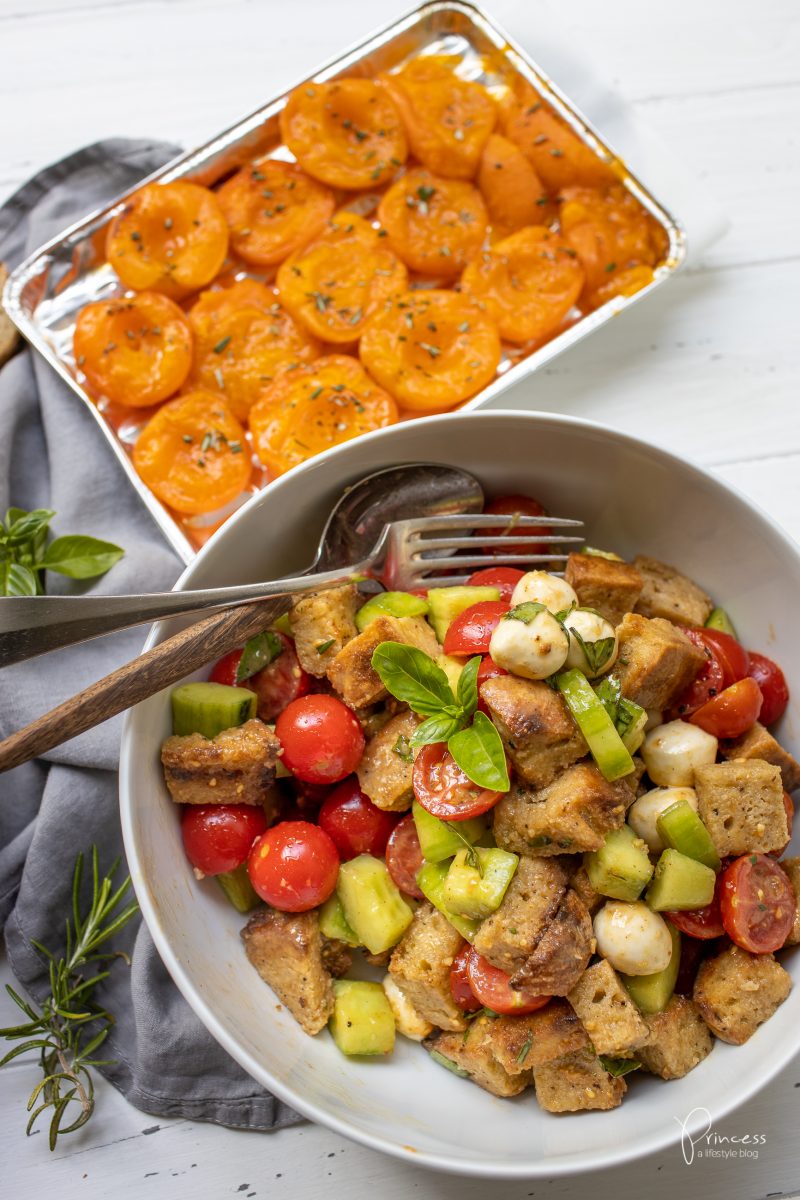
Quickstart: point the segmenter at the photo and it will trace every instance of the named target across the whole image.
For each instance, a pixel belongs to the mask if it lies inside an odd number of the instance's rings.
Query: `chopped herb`
[[[612,261],[606,264],[605,269],[606,272],[609,273],[615,270],[617,266],[617,263]]]
[[[387,237],[388,235],[387,231],[385,229],[381,229],[377,231],[377,236],[381,238]]]
[[[404,761],[408,763],[413,762],[413,755],[409,738],[405,735],[401,733],[398,737],[393,747],[393,752]]]
[[[132,241],[136,242],[141,242],[142,238],[140,233],[137,231],[133,231],[130,236]]]
[[[463,333],[468,332],[470,328],[470,325],[468,321],[463,321],[458,327],[458,332]]]
[[[181,439],[188,444],[192,444],[193,440],[192,436],[188,434],[184,434]]]
[[[225,385],[224,381],[224,377],[221,370],[218,367],[214,369],[214,376],[217,384],[220,389],[224,390]]]
[[[173,228],[173,220],[171,217],[167,217],[164,222],[165,229],[169,231]]]
[[[520,1065],[524,1064],[530,1051],[533,1041],[533,1035],[532,1031],[529,1031],[521,1049],[515,1061]]]
[[[441,354],[441,349],[432,344],[424,342],[419,342],[417,343],[422,349],[426,350],[430,357],[434,359]]]
[[[326,653],[334,643],[336,639],[335,638],[331,638],[315,646],[316,650],[319,655]]]
[[[541,103],[537,102],[532,105],[526,110],[526,115],[532,115],[536,112],[541,108]]]
[[[444,245],[439,248],[440,255],[447,257],[451,256],[451,251],[448,245]]]
[[[318,311],[325,312],[326,310],[332,302],[332,297],[318,291],[314,291],[312,292],[306,293],[307,297],[314,300],[315,305]]]
[[[242,452],[242,444],[238,441],[233,441],[228,443],[231,453],[237,454]]]
[[[383,165],[378,165],[371,173],[370,179],[375,180],[379,179],[382,173],[383,169]]]
[[[227,336],[224,338],[213,347],[213,352],[216,354],[221,354],[230,343],[231,337]]]
[[[547,135],[541,134],[534,139],[533,145],[538,146],[546,143],[549,139]]]
[[[551,156],[557,158],[564,157],[564,153],[561,149],[553,148],[550,152]]]
[[[363,316],[363,311],[360,307],[355,309],[352,315],[349,319],[350,326],[358,324],[361,320]]]
[[[368,133],[364,131],[356,129],[354,131],[354,135],[357,141],[361,142],[368,137]]]

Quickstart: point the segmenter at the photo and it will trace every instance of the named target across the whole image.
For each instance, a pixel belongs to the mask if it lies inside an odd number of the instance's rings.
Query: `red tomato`
[[[397,816],[377,808],[361,789],[357,777],[352,776],[341,783],[330,793],[320,809],[318,820],[320,826],[332,839],[343,862],[365,853],[379,857],[383,855],[389,838],[397,822]]]
[[[262,721],[271,722],[292,701],[307,694],[311,685],[311,677],[300,667],[293,641],[277,631],[275,635],[282,642],[282,651],[269,665],[237,685],[236,675],[243,650],[232,651],[215,664],[209,677],[211,681],[232,686],[241,686],[255,692],[257,696],[257,715]]]
[[[691,997],[697,973],[701,963],[709,950],[712,954],[714,950],[709,941],[701,940],[693,936],[681,938],[680,958],[679,967],[674,990],[680,995],[686,995]]]
[[[736,638],[722,631],[709,628],[703,628],[683,631],[688,634],[695,634],[705,646],[711,650],[723,668],[724,676],[724,686],[727,687],[744,678],[750,673],[749,654]]]
[[[424,809],[442,820],[465,820],[484,813],[496,804],[502,793],[483,789],[471,781],[456,763],[444,742],[423,746],[414,762],[412,779],[415,796]]]
[[[246,860],[254,841],[266,828],[266,818],[262,807],[251,805],[208,804],[184,807],[181,822],[181,831],[185,852],[191,864],[206,875],[215,875],[234,870]]]
[[[241,648],[227,654],[215,663],[209,676],[209,681],[229,686],[237,686],[236,675],[243,651]]]
[[[787,841],[781,849],[769,852],[771,857],[777,858],[781,858],[788,847],[792,837],[795,812],[794,803],[789,793],[784,790],[783,794],[784,804],[787,819],[788,833]]]
[[[397,887],[406,894],[418,900],[423,900],[424,896],[417,884],[416,877],[424,861],[412,814],[406,814],[395,827],[390,836],[386,848],[386,864],[390,875]]]
[[[490,586],[498,588],[500,592],[500,598],[510,604],[513,591],[516,585],[525,573],[521,569],[510,567],[489,567],[477,571],[468,579],[469,586]]]
[[[682,631],[705,655],[705,663],[694,680],[681,694],[670,712],[670,716],[686,719],[722,691],[726,686],[723,666],[717,655],[716,648],[707,644],[703,636],[705,630],[687,628]]]
[[[283,764],[301,780],[311,783],[335,783],[352,773],[360,760],[365,744],[364,734],[353,712],[341,701],[330,695],[308,695],[290,703],[277,718],[275,732],[283,748]]]
[[[701,940],[708,940],[722,936],[724,932],[720,905],[722,872],[717,877],[713,899],[709,905],[697,910],[665,911],[662,915],[668,919],[677,929],[693,938]]]
[[[551,997],[539,995],[523,990],[516,990],[511,987],[509,975],[490,963],[474,949],[470,946],[467,967],[467,974],[470,986],[475,996],[482,1005],[501,1015],[524,1015],[534,1012],[548,1003]]]
[[[475,995],[469,982],[468,967],[470,955],[473,949],[466,943],[453,961],[450,973],[450,989],[452,997],[457,1006],[465,1012],[474,1012],[483,1007]]]
[[[492,634],[499,621],[509,610],[509,605],[505,600],[479,602],[469,607],[453,620],[446,632],[443,647],[444,653],[450,655],[464,655],[487,654]]]
[[[774,661],[763,655],[750,651],[749,656],[749,676],[756,681],[762,693],[764,701],[760,715],[761,723],[768,726],[776,722],[784,714],[789,698],[789,691],[783,671]]]
[[[724,928],[731,940],[748,952],[756,954],[774,952],[783,945],[793,925],[795,915],[796,901],[792,886],[785,872],[771,857],[761,854],[751,854],[735,859],[722,873],[721,896],[721,911]]]
[[[727,688],[697,710],[688,720],[718,738],[736,738],[750,729],[758,718],[763,702],[762,694],[756,682],[750,678],[745,678]]]
[[[482,659],[477,676],[477,686],[479,698],[477,708],[486,715],[490,715],[488,707],[480,696],[481,685],[489,679],[509,674],[506,670],[495,663],[489,654]]]
[[[327,833],[317,826],[305,821],[288,821],[274,826],[261,836],[253,846],[248,859],[248,873],[254,889],[264,901],[280,911],[303,912],[323,904],[335,890],[339,866],[339,859],[335,845]]]
[[[484,507],[487,514],[512,517],[517,516],[546,516],[546,511],[540,503],[532,498],[520,495],[507,495],[492,500]],[[529,541],[528,543],[514,543],[501,547],[485,547],[485,554],[512,554],[526,555],[536,550]],[[479,531],[479,535],[486,537],[509,536],[513,534],[513,527],[504,526],[484,528]],[[530,526],[525,529],[525,537],[548,537],[550,533],[548,526]]]

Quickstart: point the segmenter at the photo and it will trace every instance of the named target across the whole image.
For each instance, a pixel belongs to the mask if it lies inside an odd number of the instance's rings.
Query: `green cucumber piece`
[[[466,659],[459,659],[450,655],[440,654],[436,660],[437,665],[443,670],[454,694],[457,694],[458,683],[466,661]]]
[[[257,698],[255,693],[247,689],[210,682],[193,682],[176,687],[171,694],[173,734],[183,736],[198,733],[210,739],[225,730],[242,724],[256,715]]]
[[[721,861],[710,835],[702,820],[687,801],[681,800],[671,805],[658,816],[656,823],[658,832],[665,846],[681,852],[682,854],[703,864],[716,872],[720,870]]]
[[[672,940],[672,955],[666,967],[660,971],[649,975],[637,976],[620,975],[623,983],[634,1002],[643,1014],[650,1015],[663,1011],[667,1006],[673,994],[679,970],[681,953],[681,937],[679,932],[669,921],[667,923]]]
[[[417,874],[417,883],[427,900],[446,917],[449,922],[468,942],[473,943],[481,921],[463,917],[449,909],[444,898],[444,890],[449,864],[445,862],[429,862],[424,864]]]
[[[345,919],[361,944],[374,954],[380,954],[397,943],[413,919],[413,913],[391,878],[384,862],[368,854],[363,854],[340,865],[337,887],[337,892],[342,904]]]
[[[653,911],[694,910],[706,907],[713,900],[716,878],[713,869],[673,849],[666,849],[662,853],[657,864],[653,878],[645,897],[646,902]]]
[[[584,863],[591,885],[600,894],[624,901],[635,902],[652,877],[654,868],[650,861],[646,843],[638,838],[630,826],[624,825],[619,829],[610,832],[599,850],[584,854]]]
[[[645,739],[645,729],[648,719],[647,711],[639,705],[625,698],[621,698],[618,705],[616,726],[626,750],[632,755],[639,749]]]
[[[341,1052],[349,1056],[367,1056],[386,1055],[393,1052],[395,1041],[395,1019],[381,983],[340,979],[333,982],[334,998],[334,1009],[329,1022],[329,1029],[335,1043]]]
[[[414,799],[412,806],[412,813],[423,856],[427,861],[436,863],[453,857],[464,846],[463,837],[475,845],[487,832],[487,823],[485,817],[477,817],[458,822],[458,834],[453,831],[449,824],[430,814]]]
[[[725,633],[737,639],[738,641],[738,636],[731,620],[725,609],[719,607],[715,607],[705,622],[705,627],[717,630]]]
[[[604,705],[583,673],[576,669],[572,669],[555,676],[555,682],[584,738],[599,769],[607,781],[612,782],[633,772],[635,765]]]
[[[463,847],[456,855],[450,865],[444,882],[443,899],[449,911],[463,917],[479,920],[486,917],[498,909],[517,868],[519,860],[517,855],[498,848],[492,849],[473,848],[472,852]]]
[[[236,910],[241,913],[246,913],[252,910],[261,902],[251,883],[245,862],[233,871],[220,873],[214,877],[223,893]]]
[[[273,622],[273,629],[287,636],[292,637],[293,633],[290,620],[289,612],[288,611],[284,613]]]
[[[397,618],[426,615],[429,610],[428,602],[423,598],[406,592],[388,591],[372,596],[357,612],[355,618],[356,627],[360,633],[379,616],[389,615]]]
[[[338,895],[335,891],[319,909],[319,925],[321,934],[330,939],[338,940],[350,946],[354,947],[359,945],[358,938],[346,919],[341,901]]]
[[[444,588],[433,588],[428,591],[429,612],[428,617],[440,643],[443,643],[447,630],[454,619],[466,609],[477,603],[488,601],[499,601],[500,593],[498,588],[486,586],[455,586]]]

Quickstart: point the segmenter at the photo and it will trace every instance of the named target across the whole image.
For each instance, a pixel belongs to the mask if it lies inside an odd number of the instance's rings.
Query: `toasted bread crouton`
[[[769,1018],[786,998],[791,990],[791,977],[771,954],[752,955],[734,944],[715,957],[705,960],[700,967],[694,986],[693,997],[702,1017],[713,1033],[722,1040],[737,1045],[746,1042],[761,1024]]]
[[[624,1078],[611,1076],[592,1049],[584,1049],[532,1068],[537,1101],[543,1110],[554,1113],[594,1110],[609,1110],[620,1105],[627,1088]]]
[[[783,748],[769,731],[757,721],[751,729],[738,738],[721,741],[719,745],[720,753],[727,759],[759,759],[779,767],[784,789],[790,793],[800,788],[800,765],[790,753]]]
[[[485,1090],[499,1097],[511,1097],[519,1094],[533,1082],[530,1070],[509,1074],[497,1059],[492,1036],[492,1017],[481,1015],[470,1022],[466,1033],[443,1032],[426,1039],[423,1045],[444,1065],[460,1074],[464,1074]]]
[[[391,975],[387,974],[382,981],[383,989],[395,1019],[397,1031],[411,1040],[419,1042],[430,1035],[433,1031],[434,1027],[414,1006],[409,998]]]
[[[665,1010],[647,1017],[648,1041],[636,1051],[636,1057],[647,1071],[666,1080],[682,1078],[698,1065],[713,1049],[713,1038],[695,1003],[689,997],[673,995]]]
[[[790,836],[779,767],[760,760],[750,759],[705,765],[695,769],[695,785],[699,815],[706,826],[720,857],[750,853],[768,853],[782,850]]]
[[[544,931],[531,955],[512,977],[511,986],[542,995],[560,996],[569,994],[585,970],[595,948],[592,921],[583,903],[572,889],[568,888],[556,913]]]
[[[595,890],[589,879],[585,866],[581,862],[570,879],[570,885],[582,901],[591,917],[605,901],[605,897]]]
[[[510,675],[488,679],[479,690],[520,778],[536,788],[546,787],[565,769],[587,754],[588,748],[562,697],[544,682],[530,681]]]
[[[492,1042],[497,1060],[509,1074],[514,1075],[580,1050],[590,1048],[590,1042],[585,1030],[570,1004],[562,998],[553,998],[545,1007],[525,1016],[500,1016],[491,1025]]]
[[[302,595],[296,599],[288,615],[299,661],[305,672],[317,677],[325,676],[328,668],[344,645],[356,636],[355,614],[359,603],[358,591],[354,583]]]
[[[613,967],[607,960],[602,959],[586,969],[567,997],[598,1054],[617,1056],[635,1050],[649,1040],[649,1030],[637,1007],[631,999]]]
[[[643,580],[636,567],[621,561],[607,559],[601,556],[573,553],[568,556],[564,577],[576,592],[581,607],[595,610],[615,627],[620,623],[624,615],[634,609],[643,587]]]
[[[439,1029],[459,1031],[467,1026],[463,1013],[453,1000],[450,985],[450,968],[463,943],[461,936],[440,912],[426,902],[416,910],[413,921],[393,952],[389,964],[389,973],[419,1014]]]
[[[518,853],[536,856],[583,852],[599,849],[608,833],[623,824],[626,809],[622,789],[606,781],[596,766],[587,762],[580,762],[570,767],[545,788],[536,790],[516,782],[494,809],[493,831],[498,846]]]
[[[377,807],[386,811],[403,811],[409,808],[413,799],[412,777],[413,767],[413,755],[409,742],[419,723],[419,718],[410,710],[395,716],[377,733],[368,740],[360,762],[356,769],[361,788]]]
[[[324,1028],[333,1010],[334,1000],[331,975],[324,965],[323,946],[317,910],[300,913],[286,913],[267,908],[253,914],[241,932],[247,959],[307,1033],[314,1035]]]
[[[643,587],[635,609],[637,613],[650,618],[663,618],[679,625],[692,626],[702,626],[712,611],[713,603],[709,596],[695,583],[674,568],[658,560],[641,555],[634,558],[634,566],[639,572],[643,581]]]
[[[787,937],[785,945],[794,945],[800,943],[800,856],[781,860],[779,864],[785,872],[791,883],[796,899],[796,905],[794,923],[792,929]]]
[[[679,629],[668,621],[658,618],[650,619],[634,612],[625,615],[617,631],[619,651],[614,673],[619,678],[622,695],[646,708],[661,711],[667,709],[699,672],[706,662],[705,653],[693,644]]]
[[[388,641],[399,642],[417,647],[434,658],[438,656],[440,648],[433,630],[422,617],[405,617],[379,616],[361,633],[348,642],[328,666],[327,673],[329,680],[346,704],[355,709],[366,707],[385,697],[387,693],[371,662],[374,650],[381,644]]]
[[[184,804],[234,803],[257,805],[269,800],[281,746],[275,734],[260,720],[252,719],[240,726],[224,730],[212,739],[196,734],[168,737],[162,746],[161,757],[166,784],[174,802]]]
[[[351,946],[340,940],[322,935],[322,963],[325,969],[335,978],[339,978],[345,975],[352,965],[353,957]]]
[[[569,872],[566,860],[558,858],[531,858],[523,856],[499,908],[482,922],[473,943],[476,949],[494,965],[511,974],[522,966],[536,947],[544,932],[558,910],[567,888]]]

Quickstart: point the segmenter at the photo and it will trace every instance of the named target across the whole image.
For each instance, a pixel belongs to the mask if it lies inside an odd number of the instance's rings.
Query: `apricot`
[[[261,266],[274,265],[303,247],[321,232],[334,210],[334,196],[331,190],[310,177],[296,164],[268,158],[243,168],[221,186],[216,195],[229,226],[232,249],[246,262]]]
[[[487,227],[487,212],[480,192],[469,182],[440,178],[421,167],[410,171],[388,189],[379,205],[378,216],[388,235],[391,248],[412,270],[429,277],[447,280],[455,278],[483,244]]]

